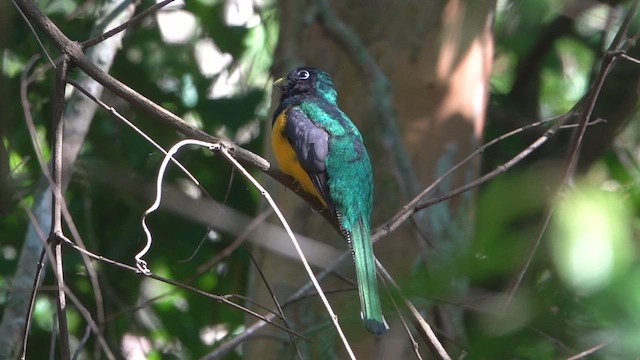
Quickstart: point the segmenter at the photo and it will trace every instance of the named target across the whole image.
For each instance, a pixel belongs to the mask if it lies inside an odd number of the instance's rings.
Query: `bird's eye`
[[[300,70],[297,74],[298,79],[302,80],[306,80],[309,79],[310,75],[310,73],[306,70]]]

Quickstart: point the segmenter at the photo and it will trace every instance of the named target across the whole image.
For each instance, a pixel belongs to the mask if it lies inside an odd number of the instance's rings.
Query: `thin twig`
[[[409,327],[403,315],[399,305],[394,298],[389,288],[390,284],[388,284],[384,275],[381,279],[387,293],[388,297],[392,303],[397,313],[405,331],[409,338],[411,342],[414,353],[417,359],[422,360],[422,357],[419,350],[419,345]]]
[[[35,37],[41,49],[45,55],[49,62],[52,67],[55,69],[56,65],[49,54],[41,40],[33,26],[24,12],[18,5],[15,1],[12,1],[12,2],[31,30]]]
[[[439,177],[419,194],[406,204],[386,223],[374,230],[372,237],[373,242],[388,235],[407,220],[411,216],[417,211],[448,199],[485,182],[502,173],[516,164],[547,141],[559,129],[574,127],[571,125],[564,125],[573,115],[574,111],[572,110],[560,117],[550,120],[546,120],[530,124],[526,126],[513,130],[490,141],[480,147]],[[542,125],[551,121],[556,121],[555,125],[549,129],[539,138],[528,147],[505,164],[499,166],[493,171],[487,174],[473,182],[462,186],[436,198],[431,199],[421,203],[420,202],[427,194],[435,190],[440,183],[467,162],[478,156],[488,148],[509,137],[513,136],[531,128]],[[594,125],[602,121],[594,121],[589,124]]]
[[[165,155],[167,155],[167,151],[163,148],[155,141],[135,125],[123,116],[119,114],[115,108],[108,105],[95,97],[89,92],[73,80],[68,80],[68,83],[90,99],[113,115],[113,116],[127,125],[148,142]],[[201,188],[200,182],[175,158],[171,157],[171,161],[178,166],[189,179]]]
[[[524,159],[550,139],[557,131],[564,122],[559,122],[547,131],[526,148],[516,155],[511,159],[503,164],[498,166],[492,171],[482,176],[474,181],[457,188],[444,195],[421,202],[412,209],[415,212],[456,196],[468,190],[479,186],[494,178],[499,175],[501,175]]]
[[[292,328],[287,320],[284,312],[274,292],[261,269],[258,263],[253,255],[251,251],[248,251],[250,258],[260,277],[262,281],[266,287],[281,317],[284,324],[287,328]],[[303,358],[297,343],[296,339],[289,333],[289,338],[295,349],[297,355],[300,360],[304,359]]]
[[[42,169],[48,173],[48,168],[41,151],[40,152],[41,146],[38,139],[37,132],[33,118],[30,103],[28,97],[28,88],[30,83],[27,79],[28,75],[36,61],[41,57],[38,55],[32,57],[25,65],[21,73],[20,90],[20,97],[23,113],[34,151],[41,169]]]
[[[190,283],[202,274],[228,256],[244,242],[249,234],[272,213],[272,209],[269,208],[264,211],[254,218],[242,234],[241,234],[230,244],[226,247],[221,252],[217,253],[215,257],[199,266],[194,273],[181,280],[184,283]],[[108,320],[108,321],[121,315],[119,313],[128,313],[142,308],[174,293],[175,289],[172,289],[148,299],[141,303],[135,306],[121,311],[117,313],[113,313]],[[264,309],[270,312],[272,311],[266,308]],[[262,307],[259,303],[255,305]],[[253,303],[252,299],[248,301]]]
[[[80,301],[72,292],[67,289],[66,293],[69,298],[74,304],[80,313],[84,318],[88,324],[88,328],[97,336],[98,342],[103,349],[107,357],[111,360],[115,360],[116,358],[110,348],[106,340],[102,334],[99,326],[93,319],[90,312]],[[81,344],[77,349],[74,358],[78,356],[82,348]],[[65,241],[70,242],[67,238]]]
[[[141,12],[137,15],[126,22],[112,29],[97,36],[82,42],[80,46],[84,49],[91,47],[121,32],[138,23],[145,18],[165,6],[174,1],[175,0],[165,0],[157,3]]]
[[[197,145],[206,147],[212,150],[221,152],[224,156],[229,161],[249,180],[257,187],[270,204],[281,221],[293,243],[308,273],[311,280],[319,294],[346,348],[352,359],[356,359],[337,320],[337,316],[333,311],[307,261],[291,229],[268,192],[249,174],[221,144],[214,144],[192,139],[185,139],[174,145],[167,153],[160,166],[156,182],[156,195],[155,200],[151,206],[144,212],[141,223],[146,236],[146,243],[143,249],[135,255],[136,263],[138,271],[148,276],[152,275],[147,263],[142,257],[147,253],[151,246],[152,242],[152,235],[146,223],[146,217],[158,209],[162,198],[162,184],[166,168],[171,158],[183,145]]]
[[[243,306],[230,301],[224,296],[209,293],[189,285],[151,273],[147,277],[195,293],[225,304],[242,311],[257,318],[262,322],[267,323],[283,330],[283,331],[290,332],[298,337],[305,338],[303,335],[285,328],[278,324],[271,321],[272,317],[265,317]],[[82,253],[94,259],[120,268],[135,273],[140,273],[139,269],[137,268],[94,253],[78,246],[63,236],[61,240],[66,244],[77,251]]]
[[[591,121],[590,120],[601,90],[606,79],[618,56],[618,52],[629,26],[631,20],[635,16],[640,0],[635,0],[632,5],[616,35],[606,55],[605,56],[594,81],[585,97],[573,107],[584,106],[580,113],[580,117],[565,160],[565,172],[556,192],[560,192],[571,182],[578,160],[581,143],[587,128]],[[536,240],[525,263],[510,286],[510,288],[504,304],[502,304],[503,314],[506,314],[506,310],[510,305],[517,290],[520,286],[537,250],[539,247],[553,215],[556,205],[552,205],[545,213],[542,221],[538,230]]]
[[[551,206],[545,213],[543,217],[543,221],[540,223],[540,227],[538,231],[538,235],[532,248],[529,252],[527,259],[515,278],[510,284],[508,293],[504,300],[503,304],[501,304],[502,311],[502,315],[506,316],[508,307],[509,307],[517,290],[520,286],[523,280],[525,275],[528,270],[539,247],[555,210],[555,206]],[[499,320],[503,319],[501,316]]]
[[[70,360],[69,335],[66,316],[66,302],[63,265],[62,243],[60,239],[62,235],[62,218],[61,213],[63,198],[61,191],[62,187],[62,163],[63,133],[64,123],[63,119],[64,111],[64,98],[66,79],[68,71],[69,59],[65,56],[61,64],[56,70],[56,76],[53,100],[53,123],[54,135],[52,145],[53,149],[52,170],[54,183],[51,188],[53,201],[51,232],[49,236],[50,241],[50,245],[54,247],[55,266],[54,270],[56,275],[55,277],[58,288],[57,306],[58,314],[58,330],[60,346],[60,353],[63,360]]]
[[[210,360],[219,359],[246,340],[254,336],[258,330],[265,326],[265,322],[255,322],[241,333],[225,342],[217,348],[203,357],[202,360]],[[334,271],[335,268],[343,261],[351,257],[350,251],[345,251],[325,267],[323,271],[316,276],[319,281],[321,281]],[[296,290],[284,303],[285,306],[291,302],[303,297],[306,294],[313,288],[313,283],[309,281]],[[265,318],[271,320],[276,317],[273,312],[265,316]]]
[[[81,354],[92,333],[90,324],[85,327],[85,332],[78,344],[78,346],[72,356],[71,360],[77,360],[78,358]]]
[[[92,287],[95,300],[96,313],[97,322],[99,325],[97,335],[102,337],[102,325],[105,319],[103,298],[97,271],[92,263],[90,258],[80,252],[81,258],[85,267],[90,282]],[[81,236],[65,203],[63,201],[62,213],[66,224],[75,242],[79,247],[86,248]]]
[[[183,260],[179,260],[179,262],[186,262],[190,261],[194,258],[206,241],[209,236],[209,234],[214,228],[213,226],[209,226],[207,231],[198,244],[195,249],[190,256]],[[232,169],[227,185],[225,194],[221,204],[226,205],[230,196],[235,174],[235,169]],[[216,220],[222,212],[224,208],[221,205],[212,217],[212,224],[216,222]],[[212,200],[214,199],[211,196],[208,197]]]
[[[574,173],[578,160],[582,140],[586,131],[587,125],[591,117],[604,82],[617,57],[614,53],[619,50],[627,32],[632,20],[635,16],[640,0],[635,0],[631,5],[624,20],[620,27],[605,56],[602,64],[585,102],[586,106],[578,123],[578,128],[571,140],[570,146],[566,159],[566,166],[562,184],[568,184]]]
[[[42,278],[42,274],[44,267],[45,256],[48,255],[51,261],[53,257],[49,249],[46,236],[43,229],[38,222],[37,218],[26,204],[24,199],[20,199],[20,203],[28,217],[38,237],[43,244],[40,256],[38,261],[30,294],[29,303],[25,316],[25,325],[23,329],[23,335],[21,339],[22,345],[20,359],[25,360],[26,356],[28,337],[32,321],[33,313],[38,291],[40,290],[40,285]],[[50,196],[50,192],[46,194],[42,196]],[[57,291],[57,286],[55,290]]]
[[[69,55],[75,65],[96,81],[124,100],[187,137],[212,143],[219,143],[228,148],[233,156],[242,162],[256,167],[300,196],[339,231],[339,226],[332,216],[314,196],[303,191],[295,180],[270,164],[266,159],[227,140],[218,138],[190,125],[174,114],[163,108],[116,79],[98,67],[82,52],[82,48],[78,43],[71,40],[48,18],[41,12],[35,4],[28,0],[13,0],[24,13],[27,19],[44,32],[58,49]]]
[[[619,57],[632,62],[640,65],[640,60],[639,60],[624,53],[623,53],[619,55]]]
[[[211,259],[199,266],[194,276],[198,276],[230,255],[234,251],[244,243],[250,233],[260,224],[265,221],[267,217],[273,213],[273,209],[269,208],[263,211],[259,214],[248,224],[246,228],[234,241],[219,252]],[[188,277],[185,281],[190,281],[193,277]]]
[[[28,309],[26,315],[25,326],[23,332],[22,340],[21,353],[20,360],[26,360],[27,345],[32,318],[38,290],[41,282],[42,276],[41,276],[44,265],[44,261],[47,247],[43,247],[41,253],[40,258],[37,264],[36,276],[34,278],[33,287],[31,290]]]
[[[337,315],[334,313],[318,281],[305,257],[303,252],[286,220],[275,202],[270,195],[259,182],[252,177],[248,171],[241,166],[238,162],[228,151],[224,146],[218,146],[218,149],[232,164],[236,168],[259,190],[273,209],[284,227],[293,243],[294,246],[299,255],[302,262],[328,313],[342,341],[347,352],[351,359],[355,360],[355,356],[342,330],[339,324]]]
[[[411,313],[415,323],[414,325],[416,328],[424,338],[425,342],[430,345],[431,348],[434,349],[436,354],[443,360],[451,360],[451,359],[446,350],[437,337],[430,326],[411,302],[407,298],[402,295],[402,291],[395,281],[378,260],[376,258],[376,263],[378,272],[385,280],[387,283],[391,284],[396,292],[402,297],[405,304]]]
[[[577,360],[582,359],[598,351],[606,346],[610,343],[610,341],[606,341],[599,344],[581,352],[572,356],[568,357],[567,360]]]

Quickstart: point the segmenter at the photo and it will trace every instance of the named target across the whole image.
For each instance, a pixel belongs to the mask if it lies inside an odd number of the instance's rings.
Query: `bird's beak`
[[[285,85],[287,81],[287,79],[283,77],[284,78],[280,78],[274,81],[273,85],[279,88],[280,89],[282,89]]]

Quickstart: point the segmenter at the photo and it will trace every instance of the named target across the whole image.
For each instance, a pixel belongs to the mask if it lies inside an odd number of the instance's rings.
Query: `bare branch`
[[[283,310],[272,288],[267,280],[258,263],[252,253],[249,251],[250,258],[253,264],[257,270],[260,277],[263,282],[267,288],[270,295],[278,311],[283,322],[287,328],[292,328],[287,320]],[[298,345],[296,339],[289,333],[290,340],[294,347],[297,355],[300,360],[304,359]]]
[[[56,66],[55,62],[53,60],[49,54],[37,33],[34,28],[32,24],[27,17],[21,8],[17,5],[15,1],[13,1],[14,5],[16,5],[17,9],[20,14],[25,20],[33,33],[39,45],[46,57],[52,67],[55,68]]]
[[[105,40],[112,37],[134,25],[138,23],[145,18],[150,15],[174,1],[175,0],[164,0],[146,9],[139,14],[127,21],[119,25],[112,29],[92,38],[85,41],[81,43],[81,48],[86,49],[104,41]]]
[[[399,287],[395,281],[378,260],[376,260],[377,269],[379,273],[385,281],[386,283],[391,284],[394,289],[403,299],[405,305],[409,310],[414,320],[414,325],[423,337],[425,341],[442,360],[451,360],[451,358],[433,331],[431,327],[421,315],[414,305],[403,295]]]
[[[565,172],[562,184],[568,184],[574,174],[578,161],[580,148],[586,129],[591,117],[604,82],[614,63],[617,58],[615,52],[620,50],[632,20],[635,17],[640,0],[635,0],[631,5],[624,20],[603,60],[603,62],[585,101],[585,108],[578,123],[578,128],[572,139],[566,159],[566,165]]]
[[[34,267],[43,243],[38,233],[40,226],[49,227],[51,219],[51,197],[48,188],[53,182],[41,153],[41,145],[37,143],[36,128],[32,118],[27,96],[28,86],[44,72],[38,71],[29,77],[30,66],[35,61],[35,57],[23,70],[21,85],[21,98],[25,120],[32,139],[34,151],[38,158],[44,180],[36,191],[33,212],[14,278],[13,286],[26,286],[26,281],[32,282],[38,277],[41,270]],[[64,114],[65,119],[62,166],[62,189],[66,188],[74,162],[79,152],[95,111],[96,106],[90,101],[83,101],[74,93],[69,99]],[[0,325],[0,357],[9,356],[15,344],[19,344],[23,324],[19,319],[26,317],[29,322],[31,312],[27,307],[29,302],[14,294],[9,301]],[[134,6],[120,6],[121,1],[109,1],[101,5],[99,24],[94,27],[93,32],[102,32],[106,26],[113,26],[129,18],[134,13]],[[100,66],[104,69],[108,70],[117,51],[122,33],[89,50],[87,56],[95,61],[99,59]],[[95,296],[98,322],[102,324],[104,317],[101,293],[96,271],[86,257],[83,258]],[[99,97],[103,88],[90,78],[81,74],[78,83],[94,96]],[[62,211],[77,242],[82,247],[82,243],[62,201]],[[28,326],[23,331],[28,334]],[[61,64],[62,57],[56,61]],[[111,19],[106,24],[104,19]]]
[[[610,341],[607,341],[600,343],[592,347],[572,356],[568,357],[567,360],[577,360],[582,359],[600,350],[606,346],[610,343]]]
[[[64,111],[64,98],[69,59],[65,56],[61,64],[56,70],[56,77],[53,100],[53,122],[54,136],[52,144],[53,152],[52,168],[53,178],[53,183],[51,188],[53,200],[52,219],[52,224],[48,242],[53,248],[55,259],[55,277],[58,289],[57,306],[58,329],[61,359],[65,360],[70,360],[69,335],[66,316],[66,301],[64,277],[62,246],[60,238],[63,234],[62,229],[62,218],[61,214],[62,204],[64,200],[62,193],[62,163],[63,133],[64,123],[63,119]]]
[[[258,168],[300,196],[316,210],[338,230],[339,228],[329,212],[325,211],[323,206],[316,198],[302,190],[292,178],[275,168],[271,167],[270,163],[262,157],[234,144],[227,140],[215,137],[186,123],[182,119],[158,105],[108,74],[99,68],[83,54],[80,44],[71,40],[63,34],[55,24],[49,19],[29,0],[14,0],[28,19],[44,32],[58,49],[68,54],[75,65],[103,86],[141,110],[175,130],[190,138],[211,143],[219,143],[229,149],[231,154],[240,161]]]

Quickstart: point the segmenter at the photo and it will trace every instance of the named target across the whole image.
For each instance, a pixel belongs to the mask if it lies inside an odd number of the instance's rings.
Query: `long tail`
[[[369,229],[362,221],[357,221],[351,230],[350,245],[352,249],[356,272],[358,288],[361,305],[361,315],[366,329],[373,334],[380,335],[384,333],[388,330],[388,326],[382,314],[378,290],[375,259]]]

